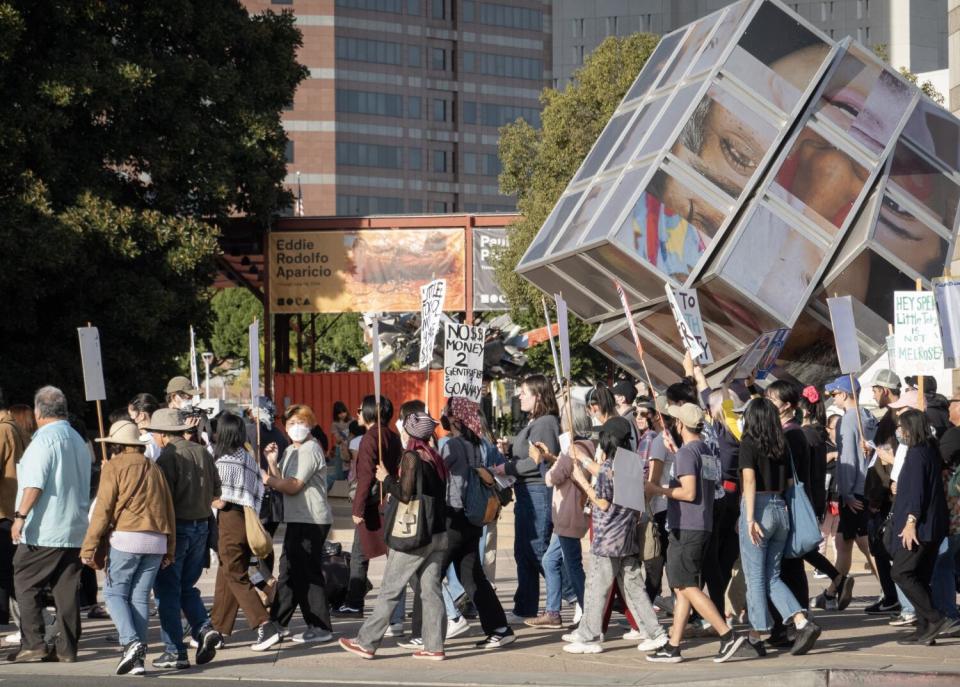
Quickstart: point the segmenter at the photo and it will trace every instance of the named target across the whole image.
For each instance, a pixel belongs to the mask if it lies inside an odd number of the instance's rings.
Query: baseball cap
[[[626,403],[632,404],[637,395],[637,391],[634,385],[631,381],[622,378],[611,387],[611,393],[615,396],[620,395],[624,396]]]
[[[858,381],[854,380],[851,387],[851,378],[848,374],[839,377],[832,382],[826,385],[825,390],[826,394],[831,394],[841,392],[851,395],[860,394],[860,385]]]
[[[182,393],[192,396],[200,395],[199,389],[193,388],[189,379],[184,376],[175,376],[168,382],[165,394]]]
[[[903,392],[897,400],[889,404],[889,408],[896,409],[908,408],[919,409],[920,405],[920,399],[919,390],[911,388],[903,391]]]
[[[875,374],[871,383],[871,387],[881,387],[896,390],[900,389],[901,385],[901,381],[898,375],[890,369],[880,369]]]
[[[703,410],[697,405],[690,403],[685,403],[681,405],[671,405],[667,407],[667,414],[681,422],[685,426],[691,429],[695,429],[704,423],[705,417]]]

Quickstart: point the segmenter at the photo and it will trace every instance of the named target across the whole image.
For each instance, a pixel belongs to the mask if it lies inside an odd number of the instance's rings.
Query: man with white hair
[[[9,658],[17,662],[52,660],[71,662],[76,660],[81,628],[77,592],[81,568],[79,553],[87,527],[90,501],[91,457],[86,441],[67,422],[67,402],[63,392],[51,385],[37,391],[34,400],[34,412],[38,427],[18,466],[17,508],[13,515],[12,538],[18,547],[14,557],[14,584],[21,617],[21,649]],[[58,637],[56,647],[49,649],[44,640],[43,602],[40,598],[46,586],[51,588],[56,609]]]

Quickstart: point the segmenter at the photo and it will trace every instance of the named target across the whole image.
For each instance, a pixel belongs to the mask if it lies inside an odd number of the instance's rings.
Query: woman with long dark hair
[[[808,620],[795,596],[781,579],[780,570],[790,526],[784,494],[791,481],[791,453],[784,435],[779,410],[769,399],[759,398],[749,402],[744,414],[744,430],[741,440],[739,461],[742,495],[740,526],[741,564],[746,578],[748,611],[751,627],[748,641],[758,654],[763,655],[761,634],[772,630],[773,622],[767,606],[768,596],[783,619],[793,618],[798,633],[790,653],[797,655],[807,653],[821,632],[820,627]]]
[[[942,476],[941,458],[924,412],[912,409],[904,412],[898,417],[897,441],[908,447],[903,466],[898,477],[891,526],[898,535],[897,546],[893,556],[892,578],[914,606],[917,620],[916,630],[899,640],[900,644],[930,645],[949,621],[933,604],[930,582],[940,545],[948,529],[948,516]]]
[[[350,455],[348,446],[349,442],[349,426],[352,419],[346,404],[338,399],[333,406],[333,421],[331,427],[330,439],[332,443],[332,458],[330,468],[327,475],[327,487],[328,493],[336,481],[343,479],[345,474],[349,471]]]
[[[252,553],[246,534],[245,508],[251,508],[259,516],[264,487],[258,463],[245,447],[246,431],[242,417],[224,411],[217,420],[214,456],[221,483],[221,497],[213,504],[218,510],[218,554],[219,560],[211,618],[214,628],[223,635],[232,635],[238,610],[242,608],[250,628],[258,629],[269,625],[270,617],[248,574]]]

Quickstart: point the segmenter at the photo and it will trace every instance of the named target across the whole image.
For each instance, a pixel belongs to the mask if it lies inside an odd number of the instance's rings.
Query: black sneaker
[[[929,624],[919,632],[915,642],[919,645],[933,645],[938,634],[947,626],[952,623],[947,617],[942,617],[937,621]]]
[[[222,645],[222,635],[210,626],[206,626],[200,631],[195,661],[196,665],[203,665],[212,661],[216,655],[218,647]]]
[[[874,603],[868,606],[864,610],[864,612],[869,615],[886,615],[899,614],[901,611],[901,604],[897,601],[890,603],[881,597]]]
[[[254,651],[259,652],[268,650],[277,644],[282,640],[279,628],[274,622],[269,621],[260,625],[257,629],[257,639],[249,648]]]
[[[117,675],[124,675],[128,673],[132,670],[141,654],[145,653],[145,649],[139,640],[133,640],[124,646],[120,660],[115,671]]]
[[[662,663],[678,663],[683,661],[679,646],[672,646],[669,642],[655,652],[647,655],[645,659],[649,662]]]
[[[855,581],[854,578],[847,576],[843,576],[837,588],[837,607],[839,611],[844,611],[849,605],[853,597],[853,590]]]
[[[748,636],[746,644],[756,655],[756,656],[761,658],[767,656],[766,648],[765,648],[763,639],[752,640]]]
[[[511,628],[507,628],[504,632],[495,632],[489,635],[484,639],[475,644],[476,647],[486,650],[498,649],[512,643],[517,639]]]
[[[820,635],[822,631],[819,625],[812,621],[808,620],[804,627],[797,630],[797,634],[793,646],[790,651],[791,655],[804,655],[812,648],[816,640]]]
[[[731,628],[728,633],[720,638],[720,647],[717,654],[712,661],[717,663],[721,663],[726,661],[733,657],[747,639],[747,635],[739,633]]]
[[[176,654],[169,652],[165,652],[152,661],[152,666],[156,668],[165,669],[185,669],[191,667],[186,652]]]

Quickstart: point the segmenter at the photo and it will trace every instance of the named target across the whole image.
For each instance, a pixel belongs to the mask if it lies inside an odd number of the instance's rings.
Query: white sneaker
[[[465,617],[461,616],[455,620],[448,620],[447,623],[446,638],[451,639],[465,633],[471,628]]]
[[[563,651],[573,654],[591,654],[600,653],[604,650],[600,643],[592,642],[582,642],[578,641],[576,642],[567,644],[563,647]]]
[[[575,630],[574,632],[569,633],[562,635],[561,640],[565,643],[576,643],[581,642]]]
[[[287,639],[293,636],[293,632],[287,627],[280,627],[280,637],[283,639]]]
[[[291,637],[291,642],[302,644],[330,642],[333,638],[333,634],[321,628],[308,626],[308,629],[304,632]]]
[[[7,635],[3,639],[3,643],[9,645],[17,645],[21,644],[21,634],[19,630],[15,632]]]
[[[404,641],[398,642],[397,646],[404,648],[416,650],[422,650],[424,646],[422,638],[416,637],[412,637],[409,639]]]
[[[574,607],[574,614],[572,624],[575,625],[579,625],[583,615],[583,610],[581,605],[577,602]]]
[[[397,623],[389,625],[389,626],[384,635],[386,637],[400,637],[404,636],[404,628],[403,623]]]
[[[631,629],[623,635],[622,639],[628,641],[642,641],[647,639],[647,634],[638,630]]]
[[[665,633],[654,638],[646,639],[638,644],[637,649],[642,652],[648,652],[655,651],[666,645],[669,640],[668,635]]]

